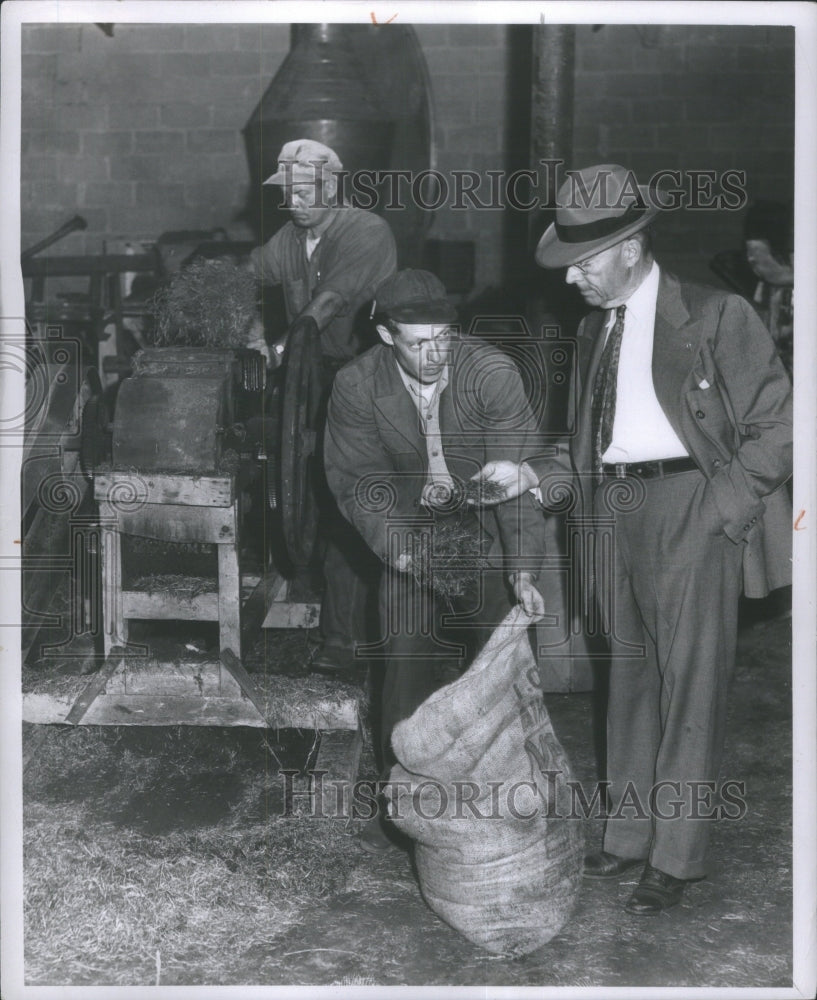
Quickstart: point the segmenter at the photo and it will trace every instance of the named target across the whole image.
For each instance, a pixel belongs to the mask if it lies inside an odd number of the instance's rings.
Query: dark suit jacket
[[[750,304],[739,296],[702,285],[683,282],[661,270],[657,303],[652,364],[655,393],[672,427],[708,481],[708,491],[722,529],[734,543],[744,545],[744,589],[748,596],[759,597],[791,581],[791,510],[784,484],[792,472],[792,387],[769,334]],[[578,363],[571,396],[574,412],[570,438],[562,456],[569,455],[569,468],[576,477],[584,510],[590,510],[592,454],[591,417],[592,387],[603,347],[601,335],[606,313],[598,309],[583,319],[578,332]],[[543,458],[531,463],[546,480],[555,472],[553,462]]]
[[[387,551],[387,522],[393,532],[401,519],[417,518],[428,466],[426,442],[421,432],[418,411],[400,376],[392,348],[379,344],[345,366],[336,376],[329,405],[324,451],[327,480],[343,514],[357,529],[372,550],[383,560],[392,564],[400,551]],[[505,457],[517,461],[543,447],[516,367],[504,353],[467,337],[454,343],[448,384],[440,397],[440,427],[446,464],[454,479],[465,482],[487,462]],[[544,522],[536,504],[527,493],[522,498],[479,511],[485,530],[494,538],[489,555],[510,569],[525,568],[538,575],[544,555]]]

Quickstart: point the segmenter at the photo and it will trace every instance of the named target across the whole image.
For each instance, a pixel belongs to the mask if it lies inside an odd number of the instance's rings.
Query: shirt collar
[[[653,261],[651,268],[641,283],[626,302],[627,316],[646,321],[654,318],[657,299],[659,280],[659,269],[657,262]]]
[[[445,364],[439,378],[434,383],[424,384],[410,376],[392,354],[393,361],[404,385],[411,395],[413,400],[418,401],[423,400],[428,406],[435,401],[448,383],[449,366]]]
[[[322,240],[336,225],[339,217],[349,207],[346,203],[342,202],[331,209],[332,213],[331,221],[324,231],[319,235],[318,240]],[[296,238],[300,240],[302,243],[306,241],[309,230],[304,228],[294,226],[293,222],[293,227],[295,231]]]

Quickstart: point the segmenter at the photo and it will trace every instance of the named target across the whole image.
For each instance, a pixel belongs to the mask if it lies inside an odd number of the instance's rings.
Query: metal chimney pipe
[[[532,168],[539,174],[538,195],[540,204],[555,207],[556,192],[558,184],[556,171],[552,165],[548,168],[540,162],[562,160],[570,169],[572,156],[574,97],[575,31],[574,25],[539,24],[533,28],[533,62],[531,108],[531,150]],[[533,248],[544,228],[542,222],[549,224],[552,219],[552,210],[534,214],[531,235]]]
[[[381,107],[376,90],[356,54],[348,26],[341,24],[301,24],[292,26],[292,47],[252,114],[244,130],[253,196],[260,200],[262,182],[276,170],[278,153],[286,142],[299,138],[314,138],[335,150],[347,171],[385,169],[388,165],[394,123],[392,117]],[[271,192],[279,199],[281,192]]]

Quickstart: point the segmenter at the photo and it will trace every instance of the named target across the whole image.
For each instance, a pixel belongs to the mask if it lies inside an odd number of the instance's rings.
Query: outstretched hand
[[[500,497],[495,499],[487,497],[481,501],[483,505],[489,505],[516,498],[528,490],[535,488],[538,484],[538,479],[528,464],[524,462],[520,464],[507,460],[496,460],[487,463],[477,474],[472,477],[472,481],[489,482],[503,489],[503,493]]]

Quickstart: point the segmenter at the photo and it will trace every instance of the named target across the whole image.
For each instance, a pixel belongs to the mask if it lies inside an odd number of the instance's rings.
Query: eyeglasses
[[[626,240],[622,239],[616,243],[581,261],[567,266],[576,268],[582,275],[586,275],[593,265],[596,260],[604,254],[618,246]]]
[[[590,257],[583,261],[574,263],[568,266],[576,268],[582,275],[586,275],[592,264],[594,257]]]

